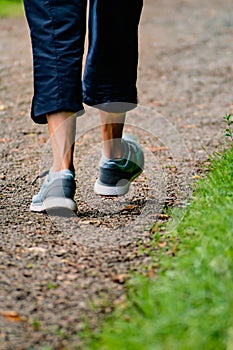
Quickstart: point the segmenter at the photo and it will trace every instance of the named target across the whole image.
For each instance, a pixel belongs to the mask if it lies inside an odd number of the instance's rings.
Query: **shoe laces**
[[[34,185],[40,177],[41,178],[42,178],[48,175],[50,170],[46,170],[42,172],[38,175],[36,177],[32,182],[31,184]]]

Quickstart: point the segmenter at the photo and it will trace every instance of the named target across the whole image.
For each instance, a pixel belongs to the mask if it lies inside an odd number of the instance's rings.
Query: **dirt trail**
[[[49,346],[53,349],[82,349],[78,334],[83,328],[87,318],[95,330],[104,315],[124,299],[124,283],[131,271],[151,271],[151,258],[141,251],[141,246],[147,246],[150,239],[149,225],[160,219],[163,206],[182,205],[189,194],[194,175],[200,174],[200,164],[223,142],[224,126],[220,120],[227,112],[233,112],[232,63],[233,31],[233,16],[232,1],[208,0],[146,0],[140,30],[139,93],[140,107],[129,115],[127,131],[135,134],[141,142],[147,160],[144,174],[134,183],[130,192],[126,197],[117,200],[98,198],[93,194],[92,188],[96,177],[101,146],[96,111],[92,109],[87,109],[87,115],[79,120],[76,144],[77,199],[79,210],[78,217],[67,219],[31,214],[28,210],[32,194],[36,192],[39,186],[32,187],[31,182],[38,172],[48,166],[50,161],[46,126],[34,125],[29,116],[30,102],[32,92],[31,55],[27,27],[24,19],[0,19],[0,116],[1,120],[0,139],[1,158],[0,181],[0,277],[1,281],[0,308],[0,348],[5,350],[38,349]]]

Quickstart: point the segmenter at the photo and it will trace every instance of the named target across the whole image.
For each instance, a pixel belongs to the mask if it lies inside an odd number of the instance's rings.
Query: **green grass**
[[[13,17],[22,16],[23,14],[23,8],[22,1],[12,0],[1,0],[0,3],[0,17]]]
[[[169,253],[164,247],[160,259],[160,266],[158,276],[153,279],[141,276],[133,278],[128,287],[128,296],[126,305],[117,308],[114,314],[105,321],[101,333],[93,338],[87,349],[110,350],[233,350],[233,147],[221,156],[216,155],[207,178],[198,181],[195,187],[193,201],[184,214],[184,220],[180,221],[181,212],[173,212],[173,226],[168,224],[165,235],[158,231],[155,234],[154,245],[158,244],[166,239],[170,244],[168,249],[177,252],[175,257],[171,258]]]

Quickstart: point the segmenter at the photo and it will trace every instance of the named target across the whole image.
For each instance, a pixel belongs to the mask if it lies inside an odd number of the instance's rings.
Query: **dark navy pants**
[[[138,26],[143,3],[143,0],[89,0],[88,35],[88,50],[83,77],[82,73],[82,65],[86,27],[87,0],[24,0],[26,15],[30,29],[33,54],[34,82],[34,95],[32,105],[32,118],[37,123],[47,123],[46,114],[61,111],[68,111],[79,112],[83,111],[83,103],[112,112],[122,112],[131,109],[133,104],[137,104],[137,91],[136,87],[138,54]]]

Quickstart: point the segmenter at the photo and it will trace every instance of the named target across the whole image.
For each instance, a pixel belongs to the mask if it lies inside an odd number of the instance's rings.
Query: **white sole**
[[[77,209],[76,203],[71,199],[67,198],[61,198],[57,197],[59,198],[46,198],[44,202],[39,204],[35,204],[31,203],[30,208],[31,211],[36,212],[44,212],[50,210],[63,209],[67,209],[73,211],[74,213]]]
[[[109,186],[105,185],[99,181],[99,178],[95,183],[94,188],[94,192],[99,195],[108,196],[122,196],[128,193],[130,186],[131,182],[136,179],[136,178],[142,174],[143,170],[142,171],[136,174],[129,180],[123,179],[118,182],[116,186]]]
[[[128,181],[123,185],[109,186],[102,184],[97,180],[94,186],[94,190],[96,194],[106,196],[122,196],[129,192],[130,182]]]

